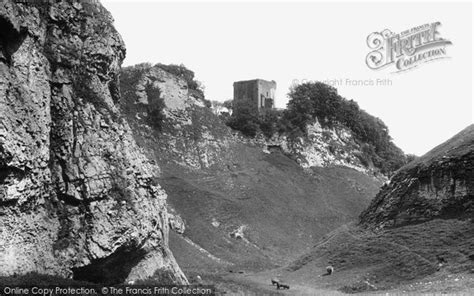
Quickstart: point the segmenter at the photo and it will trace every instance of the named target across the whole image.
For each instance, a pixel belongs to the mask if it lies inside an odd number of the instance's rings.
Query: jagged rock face
[[[307,136],[294,138],[286,134],[275,134],[272,138],[268,139],[260,137],[256,140],[259,144],[268,149],[280,149],[285,153],[292,156],[302,168],[337,166],[343,166],[351,168],[370,175],[375,175],[373,167],[362,164],[360,156],[362,155],[361,146],[355,140],[350,130],[340,125],[330,128],[323,128],[316,119],[313,123],[307,126]],[[378,177],[384,180],[385,176],[379,174]]]
[[[121,88],[124,92],[122,103],[123,110],[132,125],[138,142],[160,151],[158,154],[151,152],[150,157],[157,157],[161,163],[174,163],[192,169],[198,169],[221,165],[221,161],[232,143],[232,135],[230,131],[211,111],[195,93],[189,89],[185,80],[165,71],[158,66],[145,66],[135,68],[124,68],[121,80]],[[159,99],[163,100],[164,104],[163,113],[165,117],[160,131],[153,127],[149,119],[149,106]]]
[[[151,163],[137,146],[126,121],[121,117],[117,106],[120,96],[118,89],[118,77],[125,50],[122,40],[113,27],[111,15],[99,4],[43,3],[37,7],[5,1],[0,8],[0,22],[2,30],[0,37],[0,170],[0,275],[22,274],[30,271],[112,283],[152,276],[157,271],[166,274],[170,281],[181,283],[187,282],[167,246],[168,224],[165,193],[154,179],[159,168]]]
[[[374,227],[390,227],[422,222],[438,218],[474,218],[474,125],[471,125],[454,137],[426,154],[426,155],[402,168],[392,179],[389,184],[384,185],[368,209],[361,214],[361,222],[367,226]]]

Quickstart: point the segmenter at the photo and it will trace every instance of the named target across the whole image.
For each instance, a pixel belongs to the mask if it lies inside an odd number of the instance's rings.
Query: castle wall
[[[259,96],[258,88],[258,84],[256,80],[251,80],[249,81],[243,81],[235,82],[234,85],[234,100],[236,103],[242,101],[247,101],[251,103],[254,108],[258,109],[258,103],[257,99]]]
[[[276,81],[267,81],[259,79],[254,80],[234,82],[234,100],[236,103],[240,101],[248,101],[258,112],[262,112],[266,109],[270,109],[274,107],[274,102],[276,86]]]
[[[259,113],[263,109],[271,109],[274,107],[274,103],[276,86],[276,82],[272,81],[258,80],[258,107]]]

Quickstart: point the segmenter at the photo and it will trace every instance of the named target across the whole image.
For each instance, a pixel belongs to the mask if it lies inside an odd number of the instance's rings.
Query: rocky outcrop
[[[112,16],[99,4],[61,1],[57,3],[39,1],[37,5],[4,1],[0,7],[0,147],[0,248],[0,276],[33,272],[58,275],[83,280],[111,283],[144,278],[163,273],[170,282],[185,283],[186,279],[176,263],[167,245],[169,224],[166,206],[166,194],[155,180],[160,168],[149,161],[135,142],[127,122],[120,114],[118,104],[120,97],[118,86],[120,66],[125,54],[124,44],[112,25]]]
[[[154,149],[159,149],[160,153],[150,152],[150,157],[157,157],[161,163],[174,163],[192,169],[207,168],[219,164],[229,147],[232,136],[230,131],[210,109],[204,105],[202,98],[190,89],[185,79],[172,74],[162,69],[160,65],[152,66],[147,64],[124,68],[121,80],[121,88],[124,94],[122,102],[123,113],[127,116],[129,121],[132,125],[138,142]],[[163,100],[164,106],[163,111],[164,119],[159,130],[155,128],[150,118],[150,108],[157,100]]]
[[[448,141],[435,148],[419,159],[414,161],[401,169],[381,190],[369,207],[361,216],[361,221],[364,225],[377,228],[399,226],[427,221],[436,218],[459,218],[474,217],[474,125],[471,125]]]
[[[153,146],[161,149],[159,155],[154,154],[149,156],[161,158],[160,162],[170,162],[192,169],[199,169],[223,165],[223,159],[228,158],[232,146],[241,143],[250,146],[260,147],[266,153],[278,150],[290,156],[304,168],[317,167],[342,166],[349,167],[373,176],[376,170],[373,165],[362,161],[362,147],[354,138],[350,130],[340,125],[330,128],[324,128],[316,121],[307,127],[307,136],[301,137],[293,137],[287,134],[276,134],[270,139],[260,135],[255,138],[245,137],[226,126],[214,113],[212,109],[205,106],[201,97],[196,95],[189,87],[184,79],[168,72],[159,64],[152,66],[148,64],[142,64],[122,69],[123,74],[121,78],[121,88],[124,94],[121,107],[132,125],[138,142],[148,144],[142,146]],[[150,122],[149,118],[150,106],[155,100],[163,100],[164,104],[163,114],[165,118],[161,130],[157,131]],[[385,178],[379,174],[378,178]]]
[[[386,179],[382,174],[377,174],[377,169],[371,164],[362,162],[363,154],[361,145],[353,138],[351,131],[341,125],[333,127],[322,127],[318,121],[314,119],[313,123],[307,126],[307,136],[293,137],[287,134],[277,134],[270,138],[260,137],[253,141],[261,146],[269,152],[276,149],[279,149],[286,154],[291,156],[298,164],[304,168],[319,167],[342,166],[348,167],[354,169],[372,176],[376,176],[381,179]]]

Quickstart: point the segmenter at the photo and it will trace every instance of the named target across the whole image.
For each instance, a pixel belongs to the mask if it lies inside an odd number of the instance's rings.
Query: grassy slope
[[[163,179],[159,181],[169,195],[168,201],[186,221],[187,228],[184,235],[214,255],[228,262],[236,263],[238,268],[260,269],[288,263],[307,250],[324,235],[339,226],[354,220],[378,189],[378,184],[371,178],[354,170],[340,167],[314,169],[311,173],[306,172],[293,161],[280,153],[265,154],[258,149],[238,144],[230,150],[231,168],[224,170],[202,170],[198,172],[187,172],[179,168],[163,167]],[[211,268],[216,261],[203,258],[196,260],[197,256],[206,257],[202,252],[198,252],[178,237],[172,235],[170,244],[179,264],[184,268],[202,268],[201,263]],[[244,236],[248,241],[231,238],[228,234],[242,225],[247,225]],[[211,225],[212,220],[220,222],[219,228]]]
[[[473,285],[468,285],[466,280],[463,286],[459,284],[459,277],[474,278],[474,220],[461,215],[458,220],[455,216],[448,219],[435,219],[426,222],[372,232],[354,225],[342,227],[334,231],[324,240],[315,245],[311,251],[289,264],[284,273],[288,278],[303,282],[313,275],[322,274],[326,265],[332,264],[338,272],[332,277],[319,277],[311,282],[319,287],[326,287],[342,289],[347,292],[355,292],[376,289],[393,289],[432,292],[437,290],[450,291],[473,289]],[[412,170],[418,167],[428,167],[441,159],[457,159],[473,150],[474,126],[471,125],[446,142],[438,146],[416,161],[404,167],[402,171]],[[458,281],[452,281],[458,276]],[[460,273],[465,275],[456,276]]]
[[[346,293],[378,291],[382,290],[399,295],[406,292],[419,293],[461,292],[471,296],[474,291],[474,226],[472,221],[446,220],[435,220],[425,223],[386,230],[376,233],[362,229],[352,224],[342,226],[327,235],[313,247],[311,251],[284,267],[260,272],[244,274],[229,274],[226,278],[249,285],[249,283],[272,292],[276,289],[269,285],[270,278],[277,277],[291,285],[291,289],[286,295],[341,295],[338,291]],[[332,265],[336,271],[330,276],[325,276],[325,269],[328,264]]]
[[[428,276],[458,273],[467,271],[474,271],[474,225],[472,221],[447,220],[434,220],[429,222],[392,229],[388,229],[376,233],[361,229],[353,225],[341,227],[330,234],[327,239],[320,242],[309,252],[293,262],[281,272],[288,281],[296,283],[309,282],[311,286],[329,289],[341,289],[347,292],[355,292],[374,289],[394,289],[403,284],[416,282]],[[329,264],[334,266],[336,272],[331,276],[321,276],[325,272],[324,268]],[[369,282],[373,287],[368,286],[365,281]]]
[[[260,148],[242,144],[232,138],[229,128],[207,108],[192,106],[184,112],[193,120],[189,126],[173,119],[166,119],[161,132],[146,127],[148,121],[137,119],[144,116],[133,102],[134,89],[129,85],[122,83],[123,101],[123,111],[134,132],[135,139],[149,157],[155,159],[162,171],[159,182],[168,194],[168,202],[185,221],[186,229],[183,235],[171,234],[169,244],[179,264],[188,276],[196,272],[215,271],[259,270],[287,264],[309,250],[321,237],[344,224],[355,220],[378,190],[380,183],[371,177],[351,169],[339,167],[304,170],[288,157],[280,153],[264,154]],[[211,134],[215,140],[229,142],[229,147],[213,156],[218,158],[217,163],[209,168],[194,170],[175,164],[191,153],[198,154],[202,152],[198,146],[206,134]],[[245,224],[244,240],[232,238],[229,234]],[[219,222],[219,227],[213,226],[211,222]]]

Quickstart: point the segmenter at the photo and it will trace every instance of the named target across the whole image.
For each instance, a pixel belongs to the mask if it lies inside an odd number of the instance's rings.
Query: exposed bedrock
[[[43,2],[37,6],[4,1],[0,7],[0,264],[0,275],[4,276],[34,272],[112,283],[145,278],[162,273],[170,282],[183,283],[187,281],[168,248],[168,216],[166,208],[166,194],[155,180],[160,169],[148,160],[134,141],[127,122],[121,117],[117,105],[119,101],[118,77],[125,50],[123,42],[113,26],[110,14],[99,4],[86,4],[61,2],[52,4]],[[109,270],[108,274],[91,278],[90,274],[103,274]]]

